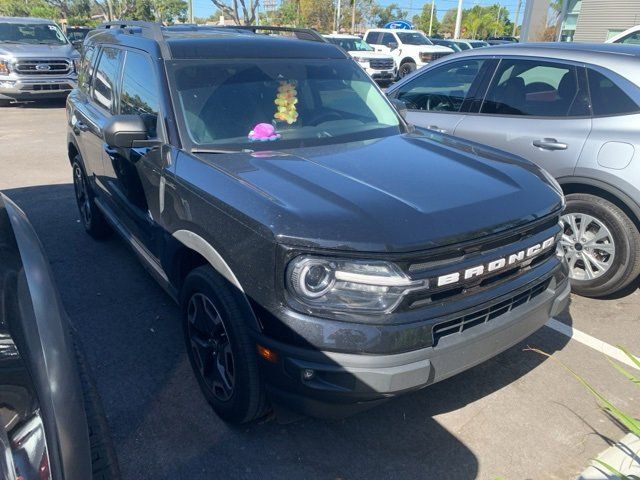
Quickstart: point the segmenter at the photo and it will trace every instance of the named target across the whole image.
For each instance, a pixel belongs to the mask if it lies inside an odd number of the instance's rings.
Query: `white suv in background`
[[[326,40],[340,47],[348,53],[377,83],[386,85],[394,81],[396,76],[396,70],[394,58],[389,54],[378,53],[369,45],[359,37],[353,35],[341,34],[324,35]]]
[[[417,69],[437,59],[454,52],[448,47],[434,45],[421,31],[413,30],[387,29],[382,28],[367,30],[364,39],[367,43],[373,46],[377,52],[390,54],[394,59],[398,78],[402,78]]]

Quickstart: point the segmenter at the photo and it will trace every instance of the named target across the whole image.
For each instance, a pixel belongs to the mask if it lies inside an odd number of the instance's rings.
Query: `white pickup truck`
[[[454,52],[448,47],[434,45],[422,32],[414,30],[387,29],[381,28],[367,30],[364,39],[369,45],[373,46],[376,52],[387,53],[391,55],[394,59],[398,78],[402,78],[417,69],[437,59]]]

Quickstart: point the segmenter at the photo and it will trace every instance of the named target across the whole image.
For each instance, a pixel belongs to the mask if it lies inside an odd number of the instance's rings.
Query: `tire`
[[[95,203],[94,196],[84,170],[80,156],[77,154],[72,163],[73,179],[76,201],[80,215],[80,219],[87,233],[95,239],[100,239],[108,237],[113,231],[104,216]]]
[[[258,367],[258,357],[255,343],[251,340],[246,320],[246,308],[243,304],[244,300],[217,272],[207,265],[195,269],[186,277],[181,293],[181,303],[183,315],[183,326],[188,357],[203,394],[219,417],[232,424],[240,424],[249,422],[263,416],[266,412],[265,388]]]
[[[84,406],[88,424],[92,467],[92,480],[117,480],[121,478],[114,447],[110,435],[108,426],[96,388],[84,357],[79,346],[75,342],[76,355],[83,396]]]
[[[413,62],[406,62],[402,64],[401,64],[398,70],[398,79],[401,79],[415,71],[417,67],[415,63]]]
[[[629,285],[640,273],[640,235],[634,223],[619,207],[600,197],[588,194],[570,194],[566,196],[567,206],[562,218],[565,229],[561,244],[570,267],[572,291],[578,295],[596,298],[612,295]]]

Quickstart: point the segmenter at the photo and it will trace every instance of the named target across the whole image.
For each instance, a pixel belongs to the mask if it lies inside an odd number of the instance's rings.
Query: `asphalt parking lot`
[[[149,276],[126,245],[116,237],[99,243],[84,234],[75,206],[70,167],[66,157],[64,104],[16,106],[0,109],[0,189],[25,210],[45,246],[64,304],[87,355],[101,394],[125,479],[299,478],[312,479],[475,479],[573,479],[609,442],[623,437],[623,431],[599,411],[593,399],[558,363],[523,349],[527,346],[538,347],[574,368],[617,405],[638,417],[638,389],[615,373],[605,354],[547,327],[486,363],[446,381],[340,422],[305,419],[284,426],[272,419],[233,429],[217,419],[201,396],[185,355],[177,308]],[[622,344],[638,351],[640,344],[640,293],[637,286],[615,299],[591,300],[574,296],[569,310],[559,319],[566,325],[612,345]]]

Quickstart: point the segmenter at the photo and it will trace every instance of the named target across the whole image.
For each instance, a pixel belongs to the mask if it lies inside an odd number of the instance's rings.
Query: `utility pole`
[[[435,6],[435,0],[432,0],[431,11],[429,26],[429,37],[433,36],[432,35],[433,18]]]
[[[498,14],[497,13],[496,23],[494,29],[494,37],[498,36],[497,35],[497,30],[500,19],[501,7],[502,9],[501,5],[499,5]]]
[[[189,0],[188,5],[188,13],[189,23],[193,24],[194,23],[193,4],[193,0]]]
[[[352,35],[355,35],[355,27],[356,7],[356,0],[352,0],[352,14],[351,31]]]
[[[519,18],[520,11],[522,2],[522,0],[518,0],[517,8],[516,8],[514,24],[513,29],[512,36],[516,36]]]
[[[461,25],[462,15],[462,6],[463,0],[458,0],[458,3],[456,21],[454,35],[454,39],[456,39],[460,38]]]
[[[336,33],[339,33],[340,27],[341,7],[341,0],[337,0],[336,22],[336,27],[335,29]]]

